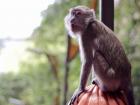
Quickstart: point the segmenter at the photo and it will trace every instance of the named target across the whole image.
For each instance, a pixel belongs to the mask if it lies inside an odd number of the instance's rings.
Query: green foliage
[[[0,105],[8,105],[9,98],[15,98],[20,99],[20,96],[23,91],[28,87],[29,83],[30,82],[26,80],[26,78],[21,75],[19,76],[15,75],[11,73],[7,73],[9,74],[1,74],[0,77],[0,85],[1,83],[0,88]]]
[[[53,71],[51,67],[50,62],[48,58],[44,53],[30,52],[28,59],[25,59],[20,65],[20,72],[17,74],[7,73],[9,74],[0,74],[0,105],[9,105],[9,98],[15,98],[23,101],[27,105],[62,105],[58,103],[56,104],[57,97],[62,103],[63,95],[63,87],[64,67],[64,63],[66,52],[66,34],[64,26],[64,18],[69,8],[70,8],[76,5],[82,4],[87,5],[89,4],[89,0],[67,0],[60,3],[56,3],[48,7],[48,9],[43,11],[42,14],[43,19],[39,27],[35,29],[32,35],[33,39],[32,41],[33,45],[32,49],[41,49],[41,51],[48,53],[46,54],[55,55],[58,59],[59,63],[56,71]],[[120,0],[119,5],[115,9],[115,32],[117,33],[117,37],[120,39],[123,44],[127,54],[132,64],[133,79],[135,96],[136,101],[136,105],[140,105],[140,80],[139,82],[140,76],[140,65],[139,67],[140,61],[140,42],[139,44],[140,38],[140,14],[138,9],[136,5],[133,0]],[[78,55],[75,60],[72,61],[70,65],[69,80],[69,90],[68,97],[70,97],[77,86],[79,81],[80,60]],[[56,79],[56,73],[58,76]]]

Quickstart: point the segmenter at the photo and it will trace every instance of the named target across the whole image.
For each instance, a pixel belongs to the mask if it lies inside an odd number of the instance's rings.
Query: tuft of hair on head
[[[94,9],[89,9],[88,11],[90,15],[87,19],[86,17],[85,23],[86,21],[86,24],[90,24],[89,23],[94,21],[96,18],[95,12]]]
[[[89,10],[91,9],[86,6],[80,5],[73,8],[76,8],[74,9],[78,8],[79,9],[80,8],[85,10]]]
[[[93,18],[96,19],[95,9],[94,11],[94,9],[90,9],[90,10],[92,13]]]
[[[87,24],[95,20],[96,19],[95,10],[88,7],[86,6],[81,5],[71,8],[74,9],[79,9],[83,11],[88,14],[89,14],[88,18],[86,18],[85,23]]]
[[[76,9],[81,9],[87,11],[91,11],[93,13],[93,17],[96,18],[95,14],[95,10],[88,7],[86,6],[80,5],[73,8]]]

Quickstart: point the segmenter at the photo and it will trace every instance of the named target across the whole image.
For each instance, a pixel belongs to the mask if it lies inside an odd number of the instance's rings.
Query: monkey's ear
[[[95,11],[94,9],[90,9],[90,13],[91,12],[94,19],[96,18]]]

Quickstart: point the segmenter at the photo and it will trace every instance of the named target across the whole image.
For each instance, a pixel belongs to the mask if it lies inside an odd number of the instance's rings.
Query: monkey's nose
[[[71,19],[70,23],[73,24],[75,23],[75,20],[73,19]]]

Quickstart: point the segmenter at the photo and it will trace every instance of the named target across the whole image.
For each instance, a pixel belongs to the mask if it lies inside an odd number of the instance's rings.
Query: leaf
[[[96,10],[97,4],[97,0],[91,0],[90,3],[90,8],[92,8]]]
[[[67,61],[69,62],[74,59],[79,51],[79,49],[78,44],[74,43],[71,38],[71,36],[70,38],[68,34],[68,42],[67,55]]]

